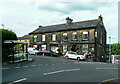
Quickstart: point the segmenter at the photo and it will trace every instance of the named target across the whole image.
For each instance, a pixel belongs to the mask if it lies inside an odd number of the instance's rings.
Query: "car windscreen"
[[[77,53],[72,52],[68,52],[68,54],[72,54],[75,55]]]

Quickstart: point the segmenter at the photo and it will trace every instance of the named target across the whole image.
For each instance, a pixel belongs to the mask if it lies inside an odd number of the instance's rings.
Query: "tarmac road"
[[[2,71],[3,83],[12,83],[10,84],[21,82],[23,83],[24,82],[32,83],[45,82],[78,82],[82,84],[85,83],[97,84],[105,80],[116,78],[118,78],[118,69],[119,69],[117,64],[111,64],[100,62],[96,62],[80,61],[76,60],[66,59],[63,57],[57,57],[41,56],[31,55],[30,58],[34,58],[34,61],[32,62],[24,62],[8,65],[3,65]]]

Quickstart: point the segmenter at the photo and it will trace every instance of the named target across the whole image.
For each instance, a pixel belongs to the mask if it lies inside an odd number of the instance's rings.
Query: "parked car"
[[[46,56],[58,56],[58,54],[52,51],[51,51],[45,50],[47,51],[43,51],[43,55]]]
[[[87,58],[83,55],[78,55],[76,52],[68,51],[65,55],[64,57],[68,59],[68,58],[80,60],[85,60]]]
[[[36,56],[39,52],[40,51],[35,49],[35,48],[30,47],[28,48],[28,52],[31,56],[31,54],[36,54]]]

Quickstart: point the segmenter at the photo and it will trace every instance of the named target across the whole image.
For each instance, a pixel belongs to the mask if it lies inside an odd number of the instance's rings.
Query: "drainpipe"
[[[111,37],[109,37],[109,63],[110,63],[111,51]]]

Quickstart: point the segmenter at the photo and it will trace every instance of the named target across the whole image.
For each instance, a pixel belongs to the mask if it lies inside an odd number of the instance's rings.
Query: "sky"
[[[39,25],[44,26],[53,25],[58,24],[65,23],[65,18],[69,16],[69,17],[73,19],[73,22],[80,21],[95,19],[97,19],[99,15],[102,15],[105,28],[106,28],[107,34],[107,43],[109,43],[109,37],[111,37],[111,43],[118,43],[118,0],[0,0],[0,28],[4,28],[2,26],[3,23],[5,29],[7,29],[11,30],[16,33],[18,37],[20,37],[27,34],[31,32],[39,27]]]

